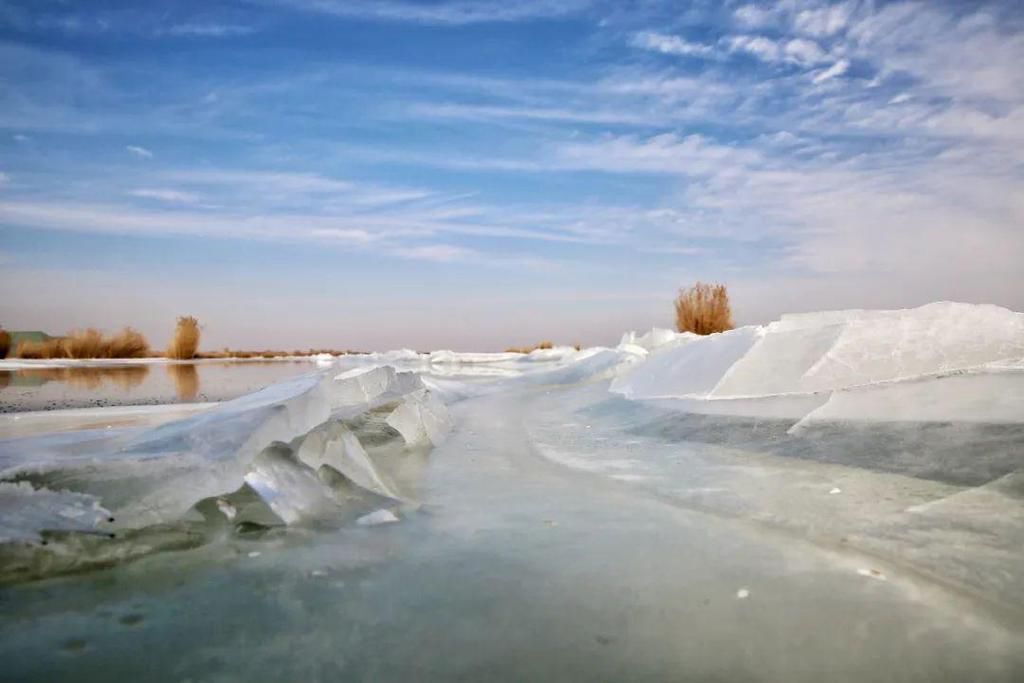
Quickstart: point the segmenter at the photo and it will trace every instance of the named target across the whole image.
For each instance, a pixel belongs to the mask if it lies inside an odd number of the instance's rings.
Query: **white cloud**
[[[828,68],[817,73],[812,79],[815,84],[821,83],[842,75],[847,71],[850,65],[849,60],[841,59]]]
[[[198,196],[192,193],[172,189],[156,188],[140,188],[130,192],[131,195],[137,197],[145,199],[152,199],[164,202],[184,204],[194,204],[200,201]]]
[[[793,20],[793,25],[798,32],[818,37],[825,37],[832,36],[841,31],[847,26],[853,11],[852,3],[844,2],[840,4],[798,11]]]
[[[447,2],[427,3],[402,2],[394,0],[277,0],[277,4],[299,10],[381,21],[398,21],[445,25],[459,25],[481,23],[510,22],[561,17],[584,9],[591,4],[590,0],[518,0],[514,3],[501,0],[454,0]]]
[[[734,169],[738,170],[759,160],[761,156],[754,150],[722,145],[696,134],[685,136],[667,133],[644,138],[636,136],[610,137],[602,140],[561,145],[556,148],[554,162],[565,168],[600,170],[613,173],[660,173],[694,175],[701,175]]]
[[[22,143],[26,143],[31,141],[30,137],[23,134],[15,134],[11,137],[15,142]]]
[[[197,37],[230,37],[247,35],[256,31],[255,27],[237,24],[195,23],[187,23],[172,26],[164,31],[167,35]]]
[[[4,172],[0,172],[0,187],[9,183],[10,181],[10,176]]]
[[[153,152],[147,149],[140,146],[133,145],[129,145],[124,148],[132,154],[140,158],[150,159],[154,157]]]
[[[447,263],[463,261],[478,255],[474,250],[458,246],[446,244],[435,244],[400,248],[393,251],[397,256],[408,259]]]
[[[245,187],[247,192],[258,191],[262,193],[315,194],[348,193],[355,188],[355,184],[349,181],[333,178],[318,173],[213,169],[203,170],[168,171],[167,177],[184,184],[241,187]]]
[[[763,61],[770,62],[778,61],[782,55],[782,51],[777,43],[769,39],[762,36],[751,36],[744,35],[740,36],[733,36],[727,39],[727,44],[731,52],[745,52],[754,56]]]
[[[785,44],[784,53],[788,59],[804,66],[814,65],[822,62],[827,59],[827,55],[816,42],[810,40],[798,38],[790,40]]]
[[[855,18],[849,26],[846,48],[860,57],[885,68],[889,72],[902,73],[917,79],[920,88],[928,89],[939,95],[961,99],[981,99],[1003,103],[1010,101],[1020,104],[1024,90],[1024,33],[1010,25],[1001,27],[984,8],[968,15],[959,15],[930,3],[898,2]]]
[[[803,66],[811,66],[822,62],[828,59],[827,55],[823,49],[814,41],[802,38],[776,41],[763,36],[756,35],[738,35],[728,37],[722,41],[732,53],[741,52],[747,53],[765,62],[769,63],[785,61]]]
[[[445,103],[424,103],[411,106],[411,112],[425,117],[476,120],[505,119],[533,119],[538,120],[589,123],[646,125],[652,123],[652,114],[630,111],[619,111],[602,108],[586,108],[572,109],[561,107],[540,107],[477,105]]]
[[[677,36],[646,31],[633,34],[630,40],[631,45],[643,49],[672,55],[695,56],[707,56],[713,53],[713,47],[700,43],[691,42]]]
[[[755,5],[745,5],[736,9],[734,13],[734,19],[742,26],[749,28],[762,28],[770,25],[774,23],[776,19],[775,14],[770,10],[761,8]]]
[[[364,243],[385,237],[389,228],[396,235],[403,233],[403,226],[379,220],[294,214],[282,215],[254,215],[242,213],[137,210],[121,205],[87,203],[10,201],[0,203],[0,219],[9,224],[28,228],[62,230],[93,233],[210,236],[226,238],[263,239],[282,241],[307,241],[346,234],[355,243]],[[406,228],[404,232],[416,234],[431,234],[430,230]],[[368,228],[376,222],[381,234],[373,234]]]

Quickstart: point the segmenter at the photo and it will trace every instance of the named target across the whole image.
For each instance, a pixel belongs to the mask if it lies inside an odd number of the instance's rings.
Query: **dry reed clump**
[[[0,358],[5,358],[10,350],[10,335],[4,330],[0,327]]]
[[[730,330],[734,327],[728,293],[724,284],[707,284],[699,282],[690,288],[681,290],[675,301],[676,327],[679,332],[690,332],[701,335],[706,335]]]
[[[142,334],[127,326],[120,332],[109,337],[104,336],[100,331],[93,328],[73,331],[65,337],[36,342],[22,342],[18,347],[15,354],[20,359],[87,359],[110,358],[142,358],[150,355],[149,343]]]
[[[178,360],[189,360],[194,359],[198,351],[200,336],[200,328],[198,320],[191,316],[182,316],[178,318],[174,334],[166,354],[168,358]]]
[[[535,350],[543,350],[552,349],[554,346],[553,342],[546,340],[532,346],[518,347],[510,347],[505,350],[506,353],[516,353],[527,354]]]
[[[119,333],[106,340],[106,358],[141,358],[150,356],[150,347],[148,342],[142,334],[128,326]]]

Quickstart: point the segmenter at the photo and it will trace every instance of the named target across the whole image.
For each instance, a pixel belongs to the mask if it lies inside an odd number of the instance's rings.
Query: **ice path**
[[[0,660],[13,680],[357,680],[820,681],[902,680],[1012,681],[1024,668],[1024,627],[976,599],[833,537],[863,519],[889,524],[908,506],[931,510],[988,488],[976,488],[696,442],[682,445],[649,426],[665,415],[648,406],[606,397],[604,381],[572,387],[521,386],[456,402],[450,407],[454,429],[427,458],[405,463],[404,490],[415,488],[425,507],[381,528],[286,529],[260,538],[230,538],[189,553],[163,554],[77,579],[5,588],[0,623]],[[361,423],[352,427],[364,435],[378,427]]]

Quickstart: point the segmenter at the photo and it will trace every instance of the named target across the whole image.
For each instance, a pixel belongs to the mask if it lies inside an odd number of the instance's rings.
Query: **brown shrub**
[[[148,342],[141,333],[126,327],[121,332],[107,338],[99,331],[93,328],[73,331],[65,337],[35,342],[31,341],[21,342],[15,352],[16,357],[26,359],[60,359],[137,358],[149,356],[150,348]]]
[[[725,285],[716,284],[712,285],[699,282],[690,288],[681,290],[675,301],[676,327],[679,332],[692,332],[701,336],[734,329],[728,293]]]
[[[150,355],[150,345],[143,335],[130,327],[125,327],[122,331],[106,340],[106,353],[105,358],[142,358]]]
[[[0,358],[5,358],[10,350],[10,335],[4,330],[0,327]]]
[[[194,358],[198,350],[200,337],[200,328],[197,318],[190,316],[182,316],[178,318],[174,334],[166,354],[168,358],[179,360],[190,360]]]
[[[60,346],[63,350],[63,356],[67,358],[86,359],[100,358],[106,356],[107,345],[101,332],[93,327],[87,329],[73,331],[60,341]]]

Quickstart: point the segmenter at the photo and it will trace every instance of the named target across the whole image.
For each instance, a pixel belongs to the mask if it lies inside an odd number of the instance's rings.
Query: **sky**
[[[560,343],[613,344],[624,330],[672,325],[672,299],[679,288],[699,280],[728,283],[738,323],[765,323],[783,313],[842,308],[902,308],[939,300],[993,303],[1024,311],[1024,11],[1022,3],[783,0],[775,3],[639,0],[150,0],[144,1],[0,0],[0,324],[9,329],[41,329],[57,334],[74,328],[135,326],[162,347],[177,315],[194,314],[204,325],[204,347],[494,350],[549,339]]]

